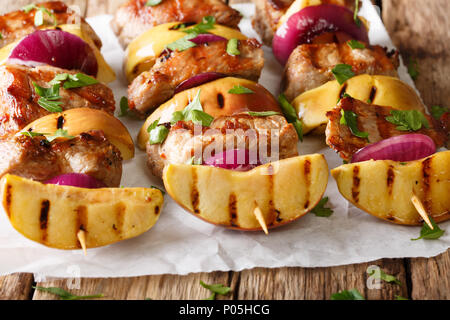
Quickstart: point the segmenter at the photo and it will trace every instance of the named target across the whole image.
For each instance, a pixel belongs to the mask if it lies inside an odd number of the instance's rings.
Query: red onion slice
[[[249,150],[245,149],[235,149],[222,152],[207,159],[204,163],[205,165],[212,166],[225,169],[239,171],[247,171],[252,169],[260,165],[259,160],[251,158]]]
[[[285,65],[291,53],[298,45],[311,42],[313,38],[325,32],[335,32],[340,31],[346,33],[354,39],[367,43],[369,42],[367,30],[363,24],[358,27],[354,20],[354,13],[347,8],[341,6],[328,4],[313,6],[306,7],[293,15],[277,30],[272,43],[274,55],[280,63]]]
[[[107,186],[102,182],[86,174],[76,173],[69,173],[67,174],[63,174],[55,177],[43,183],[46,184],[54,184],[58,185],[71,186],[75,187],[92,189],[103,188]]]
[[[223,37],[217,35],[211,34],[200,34],[194,38],[189,40],[189,41],[193,42],[198,45],[211,42],[223,41],[227,41],[227,39]]]
[[[432,139],[428,136],[420,134],[407,134],[392,137],[373,144],[371,144],[357,151],[352,158],[352,163],[370,160],[380,160],[407,161],[412,161],[424,158],[433,154],[436,152],[436,146]]]
[[[11,53],[8,59],[8,63],[25,65],[31,67],[43,65],[48,65],[69,70],[78,70],[90,75],[96,76],[98,72],[98,64],[93,49],[84,41],[80,38],[70,33],[56,29],[54,30],[38,30],[27,36],[21,41],[17,45]]]
[[[184,81],[177,86],[175,90],[175,94],[206,83],[222,78],[226,77],[226,75],[224,74],[213,72],[209,72],[205,73],[202,73]]]

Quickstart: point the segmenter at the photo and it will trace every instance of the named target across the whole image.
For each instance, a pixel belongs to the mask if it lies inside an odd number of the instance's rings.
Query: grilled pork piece
[[[148,166],[155,176],[161,177],[165,165],[169,163],[189,163],[200,147],[204,160],[213,155],[215,150],[223,151],[243,147],[249,150],[256,150],[266,152],[268,156],[281,159],[298,156],[297,148],[298,136],[292,124],[287,123],[285,117],[278,115],[263,117],[254,117],[247,114],[238,114],[236,115],[216,118],[210,126],[197,129],[201,134],[194,135],[195,126],[191,121],[185,122],[181,121],[171,127],[168,135],[163,144],[153,145],[147,144]]]
[[[228,76],[235,76],[257,81],[264,65],[263,52],[260,43],[254,39],[240,41],[239,47],[240,55],[233,56],[227,53],[227,41],[219,41],[197,46],[181,52],[173,51],[169,54],[158,59],[156,63],[150,71],[143,73],[135,79],[129,87],[128,92],[130,108],[135,109],[140,114],[144,114],[168,100],[175,94],[175,90],[178,85],[196,75],[207,72],[216,72],[224,74]]]
[[[283,90],[288,100],[291,101],[304,92],[315,88],[335,79],[332,70],[337,64],[346,64],[352,66],[352,70],[356,75],[361,74],[382,75],[393,76],[397,77],[397,69],[399,65],[398,51],[387,52],[385,48],[378,46],[371,46],[364,49],[353,49],[346,43],[331,43],[329,44],[306,44],[298,46],[291,54],[285,68],[283,83]]]
[[[31,137],[23,135],[12,136],[6,139],[0,140],[0,177],[8,173],[43,182],[59,175],[67,173],[82,173],[87,174],[103,182],[109,187],[117,187],[120,183],[122,172],[122,159],[120,151],[107,140],[101,131],[90,131],[92,132],[83,133],[71,140],[63,140],[59,139],[49,142],[42,136]]]
[[[279,21],[289,8],[296,0],[252,0],[255,4],[255,15],[252,23],[254,28],[261,38],[264,43],[269,46],[272,46],[273,37],[277,29]],[[355,0],[321,0],[322,4],[333,4],[345,6],[351,10],[354,10]]]
[[[131,41],[142,33],[155,26],[166,23],[173,22],[181,22],[200,23],[205,16],[213,16],[218,24],[225,25],[236,29],[241,17],[240,13],[219,0],[165,0],[155,6],[145,6],[148,0],[129,0],[118,9],[114,18],[111,23],[113,29],[123,47],[126,47]]]
[[[327,116],[329,120],[326,130],[326,143],[340,155],[344,160],[350,160],[353,154],[360,149],[369,144],[377,142],[390,137],[411,133],[408,131],[400,131],[396,129],[397,125],[390,123],[386,119],[394,108],[371,105],[349,97],[340,100],[339,104],[331,111],[327,112]],[[433,118],[425,115],[430,125],[429,130],[423,127],[414,133],[426,134],[434,141],[437,147],[443,146],[447,138],[445,133]],[[357,137],[352,133],[347,125],[340,124],[341,114],[342,109],[346,111],[353,111],[357,116],[357,122],[359,131],[369,133],[369,140]]]
[[[65,73],[75,73],[70,71],[48,66],[42,66],[33,68],[15,65],[4,65],[0,67],[0,137],[17,132],[33,121],[50,113],[38,104],[39,96],[36,92],[33,82],[42,87],[51,87],[47,84],[58,74]],[[61,101],[63,110],[75,108],[85,107],[103,110],[113,115],[115,109],[115,103],[113,94],[110,88],[102,84],[96,84],[79,88],[66,90],[61,87],[60,90]]]
[[[27,13],[23,10],[19,10],[0,16],[0,32],[2,36],[0,40],[0,48],[22,38],[38,29],[42,29],[50,27],[54,25],[53,17],[50,17],[46,14],[44,14],[45,20],[44,24],[40,26],[35,26],[34,17],[35,19],[36,10],[32,10]],[[98,48],[101,49],[102,43],[99,37],[86,21],[61,1],[50,1],[48,2],[39,3],[35,5],[44,8],[48,10],[52,13],[58,24],[81,24],[83,29],[92,39]]]

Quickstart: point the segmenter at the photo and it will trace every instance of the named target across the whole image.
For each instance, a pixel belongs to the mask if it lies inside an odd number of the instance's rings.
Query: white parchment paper
[[[158,274],[184,274],[195,272],[238,270],[256,267],[271,267],[294,266],[309,267],[330,266],[366,262],[381,258],[408,257],[431,257],[443,252],[450,247],[450,231],[436,241],[410,241],[419,235],[420,227],[413,227],[394,225],[375,218],[350,205],[338,192],[334,179],[330,177],[326,194],[335,213],[330,218],[322,218],[309,214],[294,223],[270,231],[269,237],[261,233],[232,231],[208,224],[183,211],[167,194],[160,219],[153,229],[139,237],[106,247],[88,250],[86,258],[81,251],[65,251],[46,248],[23,237],[10,226],[5,214],[0,214],[0,274],[19,272],[32,272],[40,276],[65,277],[116,277]],[[122,71],[123,52],[109,26],[110,16],[99,16],[88,19],[104,43],[103,53],[118,75],[118,80],[111,85],[117,101],[126,94],[126,84]],[[146,168],[144,152],[138,151],[135,159],[125,163],[122,185],[130,187],[161,185],[160,181],[150,175]],[[375,9],[368,0],[364,0],[361,15],[370,21],[370,43],[383,45],[392,48],[392,43]],[[265,47],[266,64],[260,82],[274,94],[278,94],[282,69],[273,56],[270,49]],[[331,169],[342,164],[341,159],[325,145],[323,137],[308,137],[299,146],[301,154],[324,153]],[[245,15],[240,28],[249,36],[257,37],[251,26],[250,20],[254,12],[254,5],[234,5]],[[122,118],[135,139],[142,122]],[[403,80],[413,85],[403,64],[399,73]],[[439,226],[444,229],[449,229],[450,221]]]

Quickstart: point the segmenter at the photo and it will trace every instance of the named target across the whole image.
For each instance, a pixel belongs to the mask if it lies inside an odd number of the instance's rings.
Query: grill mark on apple
[[[237,223],[237,198],[235,194],[233,193],[231,193],[229,197],[228,210],[229,210],[230,220],[230,225],[234,227],[239,227],[239,225]]]
[[[48,233],[48,218],[50,206],[50,201],[48,200],[43,200],[41,203],[41,207],[39,220],[40,224],[40,228],[42,231],[42,236],[41,234],[42,242],[46,244]]]
[[[387,183],[388,193],[391,197],[392,194],[394,181],[395,180],[395,176],[394,167],[391,165],[389,165],[387,173]]]
[[[306,159],[304,163],[304,173],[306,189],[306,194],[305,196],[306,200],[304,205],[304,209],[306,209],[309,207],[310,203],[310,195],[311,175],[311,161],[308,159]]]
[[[359,192],[360,182],[359,173],[360,169],[359,166],[355,166],[353,169],[353,181],[352,192],[352,196],[355,202],[359,203]]]
[[[430,157],[422,161],[423,190],[424,192],[423,200],[423,204],[426,211],[429,215],[432,211],[432,205],[430,197],[431,191],[431,186],[432,164],[432,157]]]
[[[283,220],[284,219],[280,218],[281,212],[279,210],[275,210],[276,214],[276,221],[277,223],[281,223]]]
[[[339,93],[339,98],[341,99],[343,98],[345,93],[346,93],[347,85],[347,83],[345,83],[342,87]]]
[[[269,196],[268,209],[268,215],[267,220],[266,222],[268,226],[273,226],[277,218],[277,215],[274,203],[274,175],[272,174],[268,174],[270,175],[267,175],[268,179],[268,192]],[[268,171],[269,173],[273,173],[274,172],[272,164],[268,166]]]
[[[372,86],[369,96],[370,103],[373,103],[374,100],[377,92],[377,88],[374,86]]]
[[[191,170],[192,176],[192,184],[191,197],[191,201],[194,213],[196,214],[200,214],[199,205],[199,192],[197,188],[198,179],[197,172],[197,171],[194,165]]]
[[[225,104],[224,103],[224,95],[223,97],[222,93],[219,93],[217,96],[217,101],[220,109],[222,109],[223,108]]]
[[[5,210],[8,216],[9,219],[11,216],[10,208],[12,203],[12,194],[11,192],[12,186],[8,184],[7,186],[6,184],[5,199]]]
[[[65,120],[64,115],[63,117],[62,115],[58,117],[57,120],[57,129],[63,129],[64,124],[65,122]]]
[[[79,248],[81,248],[81,245],[78,239],[77,235],[80,230],[87,232],[87,222],[88,224],[87,208],[84,206],[80,206],[76,208],[76,212],[77,218],[76,216],[77,221],[76,224],[75,237],[78,249]]]
[[[115,230],[113,226],[113,228],[119,236],[120,240],[122,237],[123,227],[124,221],[124,217],[126,209],[125,205],[122,203],[118,203],[115,207],[116,223],[114,224],[115,228]]]

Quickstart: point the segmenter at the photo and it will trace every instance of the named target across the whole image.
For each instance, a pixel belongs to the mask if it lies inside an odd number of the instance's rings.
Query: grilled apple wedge
[[[167,191],[176,202],[196,216],[208,222],[234,229],[247,230],[259,230],[283,225],[301,217],[314,208],[321,199],[326,188],[328,180],[328,167],[325,158],[319,154],[290,158],[257,167],[250,171],[244,172],[233,171],[206,166],[196,166],[180,164],[172,164],[166,167],[163,176],[164,183]]]
[[[77,237],[80,230],[84,231],[86,248],[91,248],[108,245],[123,240],[135,237],[149,230],[157,222],[163,203],[163,195],[158,189],[132,188],[121,188],[87,189],[56,185],[47,185],[27,179],[11,175],[5,175],[1,180],[2,205],[13,227],[25,237],[49,247],[61,249],[80,249],[81,245]]]
[[[339,190],[346,199],[359,208],[377,217],[395,223],[409,225],[418,225],[422,223],[422,219],[411,202],[412,195],[416,195],[423,205],[428,215],[438,222],[450,219],[450,151],[437,153],[425,159],[403,163],[388,160],[370,161],[344,165],[332,170],[331,174],[337,182]]]

